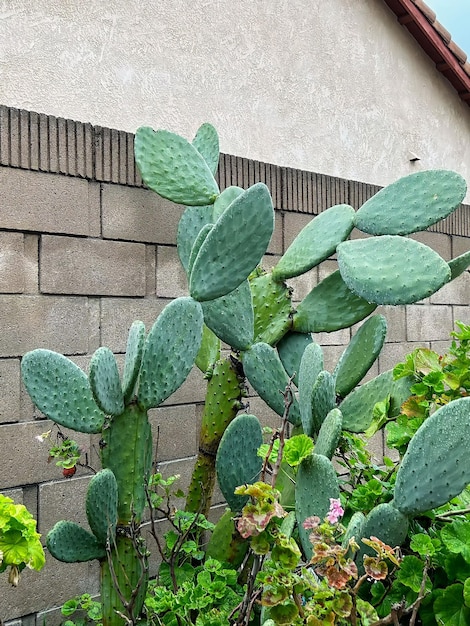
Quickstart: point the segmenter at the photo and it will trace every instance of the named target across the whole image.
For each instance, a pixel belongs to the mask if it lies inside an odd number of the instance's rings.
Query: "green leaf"
[[[283,457],[287,464],[294,468],[299,465],[303,459],[309,457],[313,451],[313,442],[311,438],[304,434],[300,434],[292,437],[285,442]]]
[[[448,550],[454,553],[461,554],[466,561],[470,563],[470,525],[467,520],[456,519],[449,525],[442,529],[441,534],[441,538]]]
[[[470,607],[470,578],[467,578],[464,583],[463,596],[466,607]]]
[[[413,555],[404,556],[397,574],[397,580],[417,593],[419,593],[423,579],[424,561]],[[431,590],[431,584],[428,577],[426,575],[426,589]]]
[[[424,533],[419,533],[412,536],[410,543],[410,547],[413,551],[418,553],[421,557],[425,558],[428,556],[433,556],[439,548],[441,542],[437,539],[433,539],[428,535]]]
[[[468,626],[470,623],[470,609],[464,604],[464,586],[460,584],[455,584],[446,588],[441,596],[436,599],[434,606],[435,616],[438,622],[447,626]]]

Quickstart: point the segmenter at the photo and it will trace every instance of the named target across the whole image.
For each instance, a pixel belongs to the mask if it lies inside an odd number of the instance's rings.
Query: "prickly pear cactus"
[[[115,611],[126,612],[120,595],[129,600],[141,581],[130,619],[138,619],[145,595],[147,573],[143,568],[146,558],[145,549],[132,533],[137,533],[146,501],[145,488],[152,468],[152,436],[147,411],[159,405],[183,383],[193,365],[201,343],[203,323],[202,305],[189,298],[179,298],[165,308],[146,337],[142,322],[135,322],[130,329],[123,378],[121,383],[114,355],[106,348],[99,348],[91,360],[89,377],[66,357],[46,350],[38,350],[25,354],[22,363],[22,375],[26,387],[36,405],[53,421],[80,432],[101,433],[101,458],[103,469],[90,480],[86,501],[86,513],[92,533],[72,522],[60,521],[48,534],[47,545],[51,554],[61,561],[74,562],[98,559],[101,564],[103,626],[119,626],[126,622]],[[116,588],[115,579],[119,585],[119,593]]]

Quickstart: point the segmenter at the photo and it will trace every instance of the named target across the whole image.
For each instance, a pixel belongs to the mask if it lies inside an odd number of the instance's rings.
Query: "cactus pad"
[[[304,529],[302,524],[308,517],[317,516],[322,520],[327,514],[330,508],[330,498],[339,498],[339,486],[336,472],[330,460],[322,455],[313,454],[301,462],[298,470],[296,484],[296,515],[301,543],[302,547],[307,559],[311,559],[312,551],[312,546],[309,540],[310,530]]]
[[[239,196],[244,193],[244,189],[240,187],[235,186],[231,186],[222,191],[216,200],[212,208],[212,219],[215,223],[229,205]]]
[[[274,346],[285,334],[292,327],[292,316],[291,289],[282,283],[275,282],[270,274],[258,269],[250,277],[250,284],[253,297],[254,319],[254,327],[255,341],[267,343]]]
[[[310,223],[305,226],[297,236],[272,271],[273,280],[280,281],[303,274],[329,257],[335,252],[337,245],[348,237],[353,228],[355,212],[350,205],[338,205],[330,208],[312,219]]]
[[[289,382],[289,377],[284,369],[277,353],[275,349],[265,343],[255,343],[250,349],[243,353],[243,364],[246,377],[256,391],[260,396],[276,413],[282,417],[285,411],[284,392]],[[300,424],[300,416],[299,407],[295,396],[290,407],[288,417],[289,421],[295,425]]]
[[[451,279],[451,274],[448,264],[434,251],[427,246],[414,240],[398,236],[387,235],[343,242],[338,247],[338,263],[342,277],[349,289],[370,302],[398,305],[414,303],[433,294]]]
[[[247,278],[260,261],[267,249],[274,227],[274,210],[268,188],[262,183],[257,183],[235,199],[219,218],[201,246],[190,275],[190,292],[193,298],[200,301],[215,299],[232,291]]]
[[[336,405],[335,386],[335,382],[334,378],[330,372],[324,370],[319,373],[311,392],[312,422],[312,434],[318,433],[327,415]]]
[[[466,193],[466,184],[463,178],[455,172],[443,170],[430,170],[414,173],[402,178],[381,190],[364,204],[356,213],[356,227],[362,231],[374,235],[404,235],[425,229],[444,218],[457,208],[464,198]]]
[[[236,350],[245,350],[250,346],[253,340],[254,328],[254,318],[251,292],[248,280],[245,280],[233,291],[226,295],[219,298],[201,303],[205,324],[223,341]]]
[[[106,558],[106,551],[104,545],[98,541],[96,537],[76,523],[69,521],[59,521],[47,535],[46,544],[49,551],[57,560],[68,563],[84,562],[96,559],[100,560]]]
[[[387,329],[387,323],[385,318],[381,315],[374,315],[363,324],[356,333],[343,353],[334,371],[336,392],[339,396],[344,397],[361,381],[377,358],[381,350],[385,340]]]
[[[227,509],[217,523],[210,537],[206,550],[206,558],[213,558],[224,563],[230,563],[233,568],[237,568],[242,563],[249,546],[249,543],[241,537],[235,527],[234,516],[231,510]]]
[[[204,123],[199,128],[192,142],[192,144],[204,159],[211,173],[215,176],[217,171],[219,159],[219,138],[216,130],[210,123]]]
[[[183,138],[170,132],[162,130],[155,131],[148,127],[141,127],[136,132],[134,144],[136,162],[146,185],[162,197],[184,205],[208,205],[213,203],[219,194],[219,188],[210,169],[202,155],[193,145]]]
[[[469,251],[453,259],[448,262],[451,272],[451,280],[453,280],[465,271],[470,265],[470,251]]]
[[[200,347],[202,335],[203,317],[201,305],[190,298],[183,297],[175,300],[168,304],[156,320],[145,341],[139,380],[138,399],[139,403],[147,409],[156,407],[171,395],[185,380],[191,370]]]
[[[88,486],[86,500],[86,511],[88,522],[92,531],[99,543],[105,546],[108,539],[114,538],[117,522],[118,486],[114,475],[110,469],[103,469],[93,476]]]
[[[336,450],[341,435],[342,427],[342,416],[341,411],[337,408],[333,408],[326,416],[320,428],[315,444],[315,453],[325,456],[330,459],[332,459]]]
[[[61,425],[83,433],[96,433],[100,432],[105,419],[105,415],[95,402],[87,376],[80,368],[67,358],[57,353],[47,350],[39,349],[27,353],[23,358],[21,364],[22,377],[28,392],[35,405],[48,417],[55,422]]]
[[[127,343],[122,381],[122,390],[125,404],[129,402],[133,396],[141,364],[143,349],[145,338],[145,324],[141,321],[134,321],[130,328]]]
[[[188,262],[187,273],[188,277],[190,276],[196,259],[200,249],[206,238],[211,231],[213,227],[213,223],[207,223],[202,227],[195,240],[192,246]]]
[[[188,268],[191,251],[194,243],[199,233],[204,226],[212,221],[212,206],[199,206],[191,207],[186,207],[181,217],[178,225],[177,236],[177,250],[181,263],[188,275]]]
[[[112,415],[118,415],[124,411],[124,402],[119,373],[115,357],[112,351],[105,347],[100,347],[94,353],[90,362],[89,375],[90,384],[93,394],[98,405],[105,414]]]
[[[300,365],[303,354],[307,346],[311,345],[313,341],[310,334],[292,332],[288,332],[277,345],[278,354],[285,369],[289,376],[294,376],[293,381],[299,388],[299,379]],[[320,372],[323,367],[323,363],[319,370]]]
[[[213,365],[220,357],[220,340],[204,323],[203,328],[201,344],[200,348],[195,360],[196,365],[205,375],[209,376],[211,373],[211,369]]]
[[[403,514],[412,516],[442,505],[460,493],[470,482],[470,466],[468,462],[468,434],[470,430],[470,398],[461,398],[441,407],[423,423],[410,442],[398,470],[393,505]]]
[[[251,484],[257,481],[262,468],[262,458],[258,456],[257,451],[263,442],[262,429],[258,418],[253,415],[241,414],[230,423],[221,439],[216,460],[216,472],[220,488],[229,506],[232,511],[239,512],[247,502],[248,496],[233,495],[236,487],[245,484]]]
[[[312,389],[318,377],[324,366],[323,353],[321,346],[314,342],[305,348],[300,364],[299,375],[298,379],[299,381],[298,387],[299,391],[299,403],[303,432],[309,436],[313,436],[314,432],[312,409]]]
[[[351,291],[346,285],[338,269],[321,281],[302,301],[298,306],[293,318],[293,329],[298,332],[330,332],[349,327],[365,318],[377,308],[377,304],[371,303]]]
[[[340,405],[340,408],[343,415],[343,429],[349,431],[358,433],[363,432],[370,426],[373,418],[373,410],[376,403],[384,401],[390,394],[390,417],[397,416],[400,412],[400,408],[403,403],[411,394],[410,389],[415,382],[413,377],[404,377],[394,381],[393,378],[393,371],[390,370],[383,373],[357,388],[346,397]]]

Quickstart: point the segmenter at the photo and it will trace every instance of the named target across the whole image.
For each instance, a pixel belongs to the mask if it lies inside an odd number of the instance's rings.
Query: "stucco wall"
[[[470,111],[381,0],[198,0],[86,0],[82,2],[57,0],[3,0],[0,17],[0,74],[3,82],[0,103],[130,131],[143,124],[172,129],[190,137],[202,121],[210,121],[221,131],[222,151],[264,161],[382,185],[419,168],[454,168],[470,181]],[[417,154],[421,160],[411,165],[408,150]]]

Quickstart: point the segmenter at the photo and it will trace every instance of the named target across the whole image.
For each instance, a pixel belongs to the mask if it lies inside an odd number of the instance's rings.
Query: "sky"
[[[470,58],[470,0],[425,0],[426,4],[436,13],[438,21],[450,32],[455,43],[461,47],[467,54]]]

